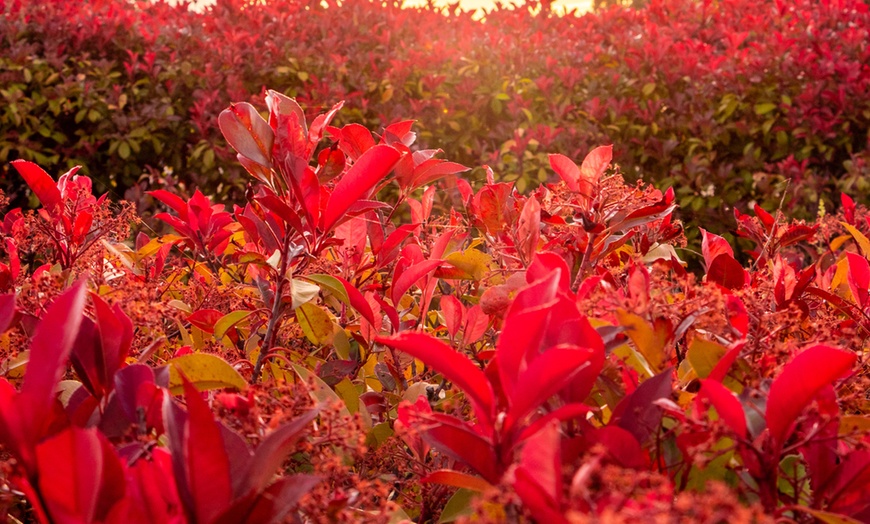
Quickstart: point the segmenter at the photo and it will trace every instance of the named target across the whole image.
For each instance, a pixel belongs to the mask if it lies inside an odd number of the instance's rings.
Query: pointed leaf
[[[713,380],[702,379],[698,400],[706,398],[716,410],[719,416],[738,436],[742,438],[747,436],[747,425],[745,413],[741,404],[737,397],[728,389],[720,383]]]
[[[820,390],[850,371],[857,358],[856,354],[824,345],[817,345],[805,349],[786,365],[781,374],[774,381],[770,388],[765,416],[771,436],[775,442],[781,445],[788,436],[789,429],[801,413]]]
[[[441,469],[433,472],[422,478],[420,482],[446,485],[459,488],[471,490],[480,493],[482,493],[494,487],[484,479],[453,470]]]
[[[247,383],[238,371],[231,366],[227,361],[213,354],[199,353],[193,353],[171,359],[167,363],[169,370],[169,390],[176,395],[182,391],[183,382],[181,372],[188,381],[201,391],[213,389],[232,388],[244,391],[247,387]]]
[[[322,218],[322,230],[329,231],[339,221],[353,204],[360,199],[365,198],[374,187],[387,176],[401,156],[397,150],[389,146],[383,145],[377,145],[365,152],[339,181],[331,195]]]
[[[517,379],[516,386],[509,399],[510,403],[510,409],[504,423],[506,430],[521,422],[524,417],[534,410],[540,408],[552,396],[567,385],[571,378],[588,365],[593,352],[591,349],[565,345],[548,349],[534,359],[526,370]]]
[[[549,162],[551,167],[566,183],[571,191],[576,192],[581,192],[580,177],[580,169],[572,160],[565,156],[560,154],[549,154]],[[587,192],[586,196],[590,196]]]
[[[198,522],[209,522],[217,516],[232,499],[232,481],[230,477],[230,466],[219,424],[214,418],[210,408],[193,383],[184,378],[182,385],[188,410],[188,418],[184,433],[184,450],[173,449],[173,454],[179,453],[183,454],[186,467],[186,478],[193,504],[192,511]]]
[[[375,325],[374,314],[370,305],[360,291],[346,280],[336,276],[335,279],[337,280],[344,286],[350,305],[360,313],[371,325]]]
[[[483,422],[491,422],[494,406],[494,394],[489,382],[483,372],[466,357],[442,342],[428,335],[420,333],[405,332],[391,337],[377,337],[376,342],[389,346],[409,354],[430,366],[465,392],[474,405],[479,419]]]
[[[256,450],[253,459],[249,461],[249,469],[238,479],[234,488],[234,496],[240,497],[253,492],[258,493],[263,491],[281,466],[296,442],[320,412],[323,405],[319,405],[275,430],[266,436]]]
[[[84,279],[56,298],[40,321],[32,340],[28,367],[21,392],[33,396],[36,403],[33,407],[36,411],[35,415],[43,417],[48,415],[50,402],[54,395],[55,386],[64,374],[66,362],[72,349],[82,322],[86,296],[86,285]]]
[[[401,298],[410,287],[429,275],[445,262],[438,260],[424,260],[405,269],[394,281],[390,292],[390,296],[393,303],[397,308]]]
[[[271,167],[271,154],[275,137],[272,129],[251,104],[245,102],[237,104],[233,104],[219,114],[218,123],[222,133],[227,141],[238,153],[259,164],[266,167]]]
[[[55,182],[50,175],[35,163],[23,160],[15,160],[10,163],[16,169],[39,200],[49,214],[54,215],[61,212],[63,208],[63,200]]]

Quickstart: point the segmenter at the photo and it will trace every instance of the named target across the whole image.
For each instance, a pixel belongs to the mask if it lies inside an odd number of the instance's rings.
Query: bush
[[[462,178],[448,182],[463,166],[415,148],[411,122],[390,123],[379,138],[357,124],[334,125],[341,105],[308,121],[295,99],[267,91],[268,121],[245,101],[221,111],[217,122],[252,184],[242,205],[217,204],[199,191],[185,195],[159,187],[150,193],[170,210],[155,215],[176,233],[126,240],[133,207],[94,197],[90,179],[71,170],[56,181],[34,163],[18,159],[13,166],[43,205],[37,212],[10,209],[3,217],[0,274],[0,439],[4,479],[0,510],[19,519],[124,522],[415,521],[480,519],[550,522],[675,519],[727,522],[869,520],[867,373],[859,358],[869,331],[870,246],[868,210],[843,196],[841,212],[807,223],[790,221],[779,211],[738,212],[739,233],[756,246],[750,266],[740,265],[726,240],[702,229],[703,277],[686,272],[676,251],[684,242],[674,191],[623,181],[608,145],[592,149],[579,165],[563,154],[549,157],[556,182],[523,195],[491,174],[477,192]]]
[[[402,9],[399,4],[353,0],[323,7],[320,2],[275,1],[249,4],[240,0],[222,0],[202,14],[158,3],[119,0],[18,2],[0,4],[3,47],[1,93],[4,98],[0,160],[25,158],[54,169],[85,163],[98,186],[136,200],[150,183],[200,187],[219,195],[240,197],[245,178],[212,125],[220,110],[233,100],[254,101],[268,84],[297,99],[310,117],[324,109],[321,100],[346,100],[346,118],[379,133],[388,122],[418,117],[420,147],[444,149],[450,158],[475,168],[473,179],[481,184],[485,176],[479,164],[490,164],[499,180],[516,181],[522,193],[550,178],[546,154],[558,152],[577,158],[597,144],[616,143],[615,159],[629,179],[641,178],[662,188],[674,186],[686,222],[726,232],[734,206],[744,208],[756,202],[770,209],[781,204],[792,215],[812,219],[822,202],[831,210],[836,191],[866,195],[869,96],[868,8],[861,0],[780,2],[657,0],[637,9],[616,7],[584,15],[555,16],[548,10],[495,8],[478,22],[467,12],[429,8]]]

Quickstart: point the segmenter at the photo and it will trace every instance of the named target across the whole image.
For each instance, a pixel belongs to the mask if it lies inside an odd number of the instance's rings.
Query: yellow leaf
[[[214,334],[217,339],[220,340],[225,336],[230,329],[238,326],[254,313],[253,311],[243,310],[237,310],[223,316],[215,323],[214,330]]]
[[[293,364],[293,368],[299,378],[305,382],[312,384],[314,386],[311,390],[311,397],[318,402],[325,402],[331,404],[339,403],[342,407],[340,414],[350,416],[350,413],[345,403],[338,394],[317,376],[305,367],[297,364]]]
[[[667,343],[670,335],[669,331],[664,323],[658,323],[654,326],[649,325],[645,320],[637,315],[621,310],[617,312],[620,325],[625,328],[625,333],[632,341],[649,366],[653,374],[657,374],[663,370],[665,364],[668,360],[666,352]]]
[[[870,240],[864,235],[856,228],[845,222],[840,222],[847,230],[852,236],[855,240],[859,247],[862,255],[866,257],[870,257]]]
[[[296,309],[296,315],[297,321],[306,337],[313,344],[322,346],[331,343],[334,333],[334,325],[330,316],[320,307],[311,303],[305,303]]]
[[[454,252],[445,257],[444,260],[451,264],[454,268],[441,268],[435,272],[439,278],[454,279],[459,279],[479,281],[488,273],[492,262],[491,256],[479,250],[473,248],[469,248],[461,252]]]
[[[226,361],[216,355],[203,353],[196,353],[180,356],[168,361],[169,371],[169,389],[174,395],[182,392],[181,372],[200,391],[225,388],[235,388],[241,390],[245,390],[247,386],[245,379]]]
[[[686,357],[699,378],[706,378],[712,371],[721,358],[726,354],[727,348],[715,342],[706,340],[699,338],[695,338],[692,342],[687,352]]]

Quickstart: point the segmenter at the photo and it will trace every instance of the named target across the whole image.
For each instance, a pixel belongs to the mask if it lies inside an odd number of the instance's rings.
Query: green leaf
[[[201,353],[193,353],[174,358],[167,362],[169,369],[169,390],[174,394],[180,394],[183,390],[180,372],[184,374],[191,383],[200,391],[227,388],[235,388],[239,390],[245,390],[247,386],[245,379],[227,361],[213,354]]]
[[[444,507],[438,524],[454,522],[461,517],[471,515],[472,511],[471,502],[476,492],[466,489],[458,489]]]
[[[215,323],[214,330],[214,334],[217,339],[220,340],[225,336],[230,329],[237,326],[253,314],[253,311],[243,310],[238,310],[223,316]]]
[[[777,104],[767,102],[765,103],[759,103],[754,106],[754,110],[756,114],[760,116],[769,113],[777,108]]]
[[[343,284],[339,280],[332,276],[325,274],[314,274],[310,275],[306,275],[305,278],[318,284],[321,289],[325,289],[342,302],[347,305],[351,305],[347,292]]]
[[[645,97],[649,97],[655,90],[656,89],[656,85],[653,81],[649,83],[645,84],[642,89],[642,93]]]
[[[320,307],[311,303],[305,303],[296,309],[296,319],[306,337],[313,344],[321,346],[328,344],[332,341],[334,330],[334,324],[329,314]]]
[[[301,380],[314,385],[309,395],[317,402],[325,402],[329,404],[340,404],[342,407],[339,414],[351,416],[347,406],[338,394],[321,379],[312,372],[303,366],[298,364],[291,365],[298,376]]]
[[[129,158],[131,153],[131,148],[129,143],[125,141],[120,143],[117,151],[120,158],[125,160]]]

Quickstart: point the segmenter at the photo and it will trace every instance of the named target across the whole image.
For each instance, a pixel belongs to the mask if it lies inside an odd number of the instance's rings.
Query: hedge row
[[[783,201],[795,216],[814,216],[821,200],[830,206],[833,189],[866,195],[868,128],[870,121],[870,11],[862,0],[784,2],[656,0],[639,9],[615,7],[585,15],[554,16],[546,9],[493,9],[481,22],[459,9],[402,8],[400,3],[357,0],[334,2],[279,0],[253,3],[225,0],[201,13],[163,3],[116,0],[23,2],[0,0],[0,162],[23,157],[55,170],[62,164],[86,164],[97,185],[137,199],[137,182],[194,184],[222,195],[242,189],[244,179],[224,141],[214,132],[217,113],[232,100],[256,100],[267,84],[297,98],[310,114],[326,109],[321,104],[345,99],[345,117],[377,131],[395,120],[418,118],[422,146],[439,145],[449,157],[472,167],[489,164],[503,180],[518,180],[520,191],[547,178],[546,155],[554,150],[579,159],[595,144],[616,143],[615,159],[627,175],[673,187],[689,223],[727,225],[732,205],[757,201],[771,209]]]

